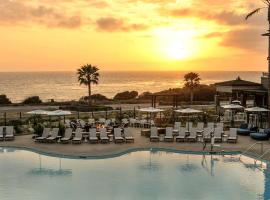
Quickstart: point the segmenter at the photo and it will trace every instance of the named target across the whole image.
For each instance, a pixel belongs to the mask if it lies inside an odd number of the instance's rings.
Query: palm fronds
[[[254,10],[248,14],[245,18],[246,20],[255,14],[259,12],[262,8],[258,8]]]

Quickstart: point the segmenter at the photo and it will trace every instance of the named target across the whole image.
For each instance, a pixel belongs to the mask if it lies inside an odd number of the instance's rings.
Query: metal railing
[[[257,159],[258,158],[262,155],[264,154],[263,151],[263,143],[261,142],[257,142],[253,144],[248,147],[245,151],[240,154],[239,159],[240,159],[242,155],[249,153],[247,152],[251,152],[251,151],[256,145],[260,144],[261,146],[261,154],[254,153],[257,154],[255,155]]]
[[[262,155],[258,157],[258,159],[262,159],[266,154],[270,153],[270,147],[269,149],[265,151]]]

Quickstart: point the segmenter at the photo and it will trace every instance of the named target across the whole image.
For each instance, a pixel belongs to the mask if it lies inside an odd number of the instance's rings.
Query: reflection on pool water
[[[52,157],[46,156],[23,150],[17,150],[13,148],[0,148],[0,200],[17,200],[21,199],[30,200],[49,200],[53,199],[62,200],[72,200],[76,199],[81,200],[91,199],[98,200],[108,200],[112,199],[119,200],[148,200],[201,199],[209,200],[214,199],[242,199],[246,200],[263,199],[270,199],[270,164],[259,162],[260,166],[254,166],[254,160],[248,157],[242,157],[242,162],[239,161],[239,156],[200,155],[173,153],[158,151],[140,151],[127,154],[115,158],[99,159],[72,159]]]

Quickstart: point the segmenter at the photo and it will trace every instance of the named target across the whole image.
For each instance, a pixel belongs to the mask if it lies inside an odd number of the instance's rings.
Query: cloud
[[[81,17],[77,15],[67,15],[51,7],[40,5],[35,6],[17,1],[4,0],[0,0],[0,24],[12,25],[19,24],[24,24],[29,22],[33,23],[40,24],[50,27],[75,28],[81,26]]]
[[[118,19],[113,17],[105,17],[97,19],[96,23],[98,31],[99,30],[109,32],[113,32],[122,31],[126,32],[131,31],[135,31],[146,30],[148,27],[145,25],[144,24],[132,23],[129,24],[124,22],[122,19]]]
[[[244,28],[246,29],[242,29],[230,31],[225,34],[221,43],[219,44],[226,47],[230,47],[251,51],[261,52],[266,50],[267,48],[267,38],[261,36],[262,32],[261,29],[257,28]]]

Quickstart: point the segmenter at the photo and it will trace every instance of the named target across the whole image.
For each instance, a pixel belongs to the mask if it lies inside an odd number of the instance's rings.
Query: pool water
[[[87,200],[91,199],[98,200],[178,200],[180,199],[189,200],[201,199],[199,200],[236,199],[250,200],[259,199],[270,199],[270,165],[263,162],[258,162],[254,166],[254,160],[248,157],[242,157],[240,163],[239,156],[201,155],[175,153],[160,151],[139,151],[126,154],[118,157],[99,159],[75,159],[52,157],[39,154],[24,150],[19,150],[12,148],[0,148],[0,200],[7,200]]]

